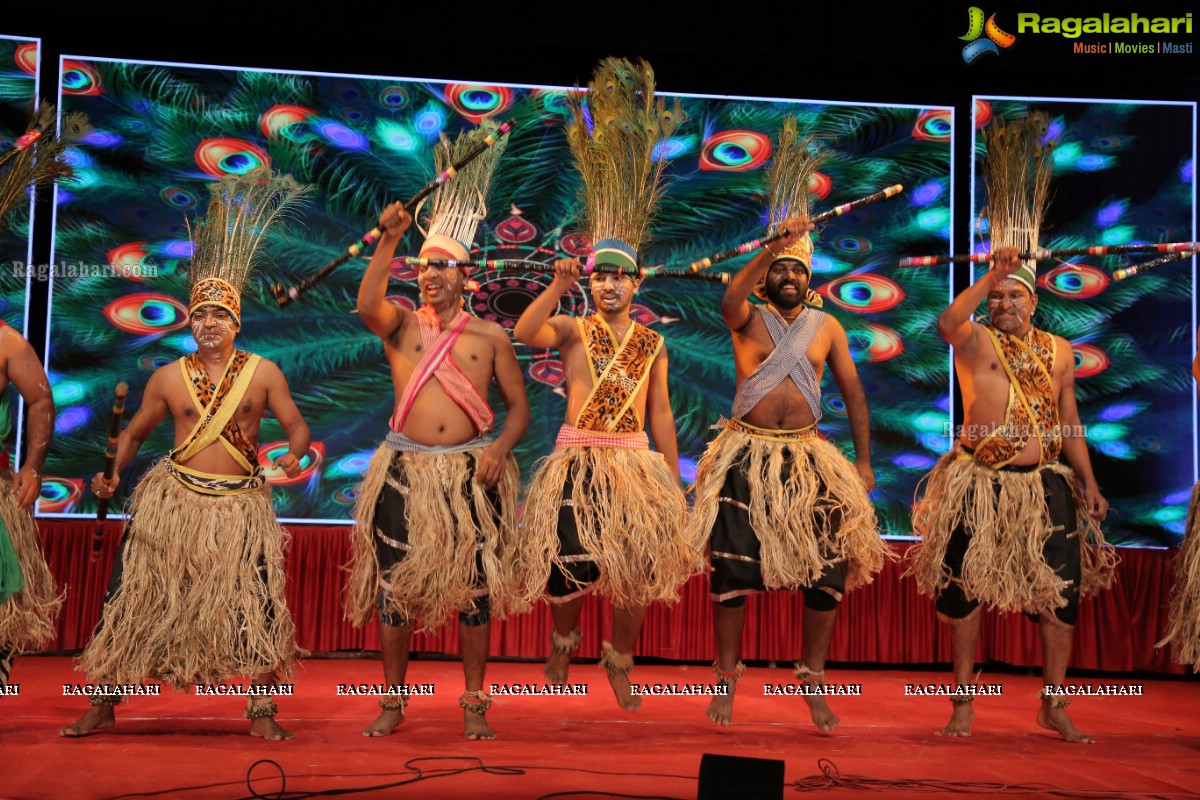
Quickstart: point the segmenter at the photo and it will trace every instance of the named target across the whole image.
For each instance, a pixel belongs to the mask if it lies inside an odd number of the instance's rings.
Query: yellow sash
[[[171,452],[171,459],[180,465],[219,439],[233,459],[249,474],[255,474],[261,467],[256,463],[251,463],[243,453],[222,434],[235,413],[249,386],[261,357],[251,354],[227,392],[215,391],[206,406],[196,392],[184,357],[179,360],[180,367],[194,405],[200,413],[197,422],[182,445]],[[226,364],[221,380],[217,382],[218,387],[224,386],[234,355]]]

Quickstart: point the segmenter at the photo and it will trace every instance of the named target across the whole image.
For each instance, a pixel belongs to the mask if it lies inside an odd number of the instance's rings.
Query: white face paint
[[[199,348],[209,350],[219,350],[227,343],[231,343],[238,329],[232,315],[229,311],[221,307],[213,305],[204,305],[192,312],[190,319],[192,333]]]
[[[1031,295],[1023,285],[1012,279],[1007,279],[998,286],[992,288],[987,295],[987,307],[993,326],[1006,333],[1020,335],[1030,324],[1032,315],[1037,306],[1037,297]]]
[[[598,309],[610,313],[619,313],[628,309],[638,286],[638,282],[627,276],[603,273],[592,275],[590,279],[590,288]]]
[[[441,267],[423,266],[418,275],[418,284],[423,302],[428,305],[435,307],[449,303],[457,303],[460,299],[465,280],[462,271],[456,267]]]

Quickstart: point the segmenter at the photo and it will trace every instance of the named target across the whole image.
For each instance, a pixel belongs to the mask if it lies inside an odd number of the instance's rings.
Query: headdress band
[[[189,315],[193,313],[202,306],[213,305],[226,309],[233,317],[236,325],[240,328],[241,324],[240,313],[240,297],[238,291],[228,282],[220,278],[210,277],[201,280],[194,284],[190,292]]]

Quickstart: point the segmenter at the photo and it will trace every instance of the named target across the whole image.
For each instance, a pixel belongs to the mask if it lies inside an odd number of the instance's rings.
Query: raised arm
[[[1091,466],[1087,445],[1076,402],[1074,358],[1070,344],[1060,337],[1055,337],[1057,345],[1057,357],[1062,360],[1063,378],[1058,399],[1060,420],[1063,430],[1063,454],[1083,484],[1086,512],[1098,521],[1103,521],[1107,514],[1108,502],[1101,494]]]
[[[397,246],[413,220],[401,203],[397,202],[388,206],[380,216],[380,227],[383,232],[361,282],[357,300],[357,309],[360,317],[371,332],[383,339],[388,339],[402,323],[407,310],[386,300],[387,289],[391,263]]]
[[[475,477],[476,481],[486,487],[494,486],[502,477],[507,457],[512,448],[518,443],[528,427],[530,414],[523,374],[507,332],[498,325],[491,325],[495,351],[495,379],[503,402],[507,411],[504,425],[496,439],[479,457]]]
[[[1017,256],[1019,249],[1015,247],[1006,247],[997,250],[990,270],[981,279],[976,281],[958,295],[939,317],[937,325],[939,335],[954,348],[966,351],[973,349],[976,343],[977,329],[970,317],[991,291],[1014,273],[1022,266]]]
[[[523,312],[512,332],[517,341],[534,348],[561,349],[570,334],[572,322],[569,317],[551,316],[560,298],[578,282],[581,275],[577,258],[555,260],[555,277],[551,283]]]
[[[119,438],[114,471],[111,479],[105,484],[102,472],[95,475],[92,482],[93,492],[100,498],[110,497],[119,484],[121,471],[131,461],[147,438],[169,413],[165,392],[171,371],[178,372],[179,368],[174,362],[159,368],[152,374],[143,393],[141,406]]]
[[[870,462],[870,430],[867,398],[848,347],[848,339],[842,325],[835,319],[827,315],[824,324],[830,327],[831,345],[828,361],[834,379],[842,395],[848,414],[855,450],[855,465],[868,491],[874,488],[875,481]]]
[[[663,456],[667,466],[679,486],[682,482],[680,475],[676,426],[670,403],[668,383],[668,354],[664,344],[651,367],[647,401],[647,427],[657,449]]]
[[[291,395],[285,376],[276,364],[264,359],[257,368],[266,382],[267,396],[267,407],[278,421],[289,444],[288,452],[275,459],[274,466],[284,470],[287,477],[294,477],[301,472],[301,459],[307,454],[311,440],[310,430],[299,411]]]
[[[26,454],[20,470],[14,477],[13,490],[18,506],[24,509],[32,506],[39,496],[44,464],[53,433],[54,404],[46,373],[31,346],[21,335],[5,325],[0,331],[0,335],[9,379],[21,395],[27,408],[28,434],[26,441]]]
[[[730,329],[736,331],[745,326],[751,315],[749,298],[755,287],[763,278],[768,267],[777,257],[779,252],[792,244],[803,235],[812,230],[814,226],[804,217],[795,217],[784,221],[780,227],[788,231],[788,235],[770,245],[764,245],[757,255],[731,279],[722,299],[721,312],[724,320]]]

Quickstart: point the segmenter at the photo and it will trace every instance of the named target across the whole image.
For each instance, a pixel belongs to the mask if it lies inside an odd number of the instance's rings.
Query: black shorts
[[[592,555],[585,550],[580,542],[572,497],[574,486],[574,479],[569,476],[564,484],[560,500],[557,528],[559,543],[559,559],[561,566],[552,568],[546,592],[559,603],[587,593],[601,574]],[[588,481],[586,473],[583,480]]]
[[[760,555],[761,547],[759,536],[751,527],[749,511],[751,488],[745,472],[746,460],[739,458],[727,472],[722,486],[717,513],[710,536],[711,559],[713,570],[710,576],[710,592],[713,600],[728,607],[744,605],[746,595],[767,591],[762,578]],[[816,581],[807,586],[787,587],[805,591],[805,606],[819,610],[834,610],[845,592],[846,566],[844,560],[828,565]],[[792,454],[785,450],[782,478],[790,472]],[[819,504],[812,509],[813,515],[833,513],[827,504]],[[838,520],[829,520],[831,532],[836,532]],[[826,490],[822,480],[819,494],[824,495]]]
[[[380,575],[386,575],[391,568],[405,559],[408,551],[408,530],[406,520],[406,491],[409,481],[400,457],[395,457],[392,462],[387,479],[376,503],[374,517],[376,526],[375,537],[376,556],[380,567]],[[482,558],[483,542],[478,541],[476,551],[476,569],[479,576],[473,608],[459,612],[459,621],[468,626],[476,627],[488,624],[491,618]],[[377,599],[381,624],[391,627],[402,627],[412,623],[388,604],[384,590],[381,586]],[[468,483],[460,490],[466,493],[474,476],[477,461],[472,453],[469,457]],[[501,505],[498,491],[494,487],[486,493],[494,509]],[[479,531],[480,525],[476,510],[472,502],[471,509],[475,530]]]
[[[1061,594],[1067,604],[1054,610],[1055,617],[1064,625],[1073,626],[1077,621],[1080,584],[1082,576],[1081,544],[1077,529],[1077,513],[1075,496],[1065,476],[1045,468],[1041,472],[1044,494],[1053,528],[1043,548],[1043,555],[1047,563],[1059,577],[1069,583]],[[980,600],[967,598],[958,579],[962,572],[963,561],[970,542],[970,535],[961,523],[952,533],[948,543],[944,562],[952,577],[952,582],[937,594],[936,610],[944,618],[951,621],[966,618],[980,605]],[[1036,464],[1025,467],[1003,467],[1004,471],[1031,472],[1040,469]],[[1039,614],[1031,611],[1026,614],[1036,622],[1039,618]],[[972,502],[968,493],[967,502]]]

